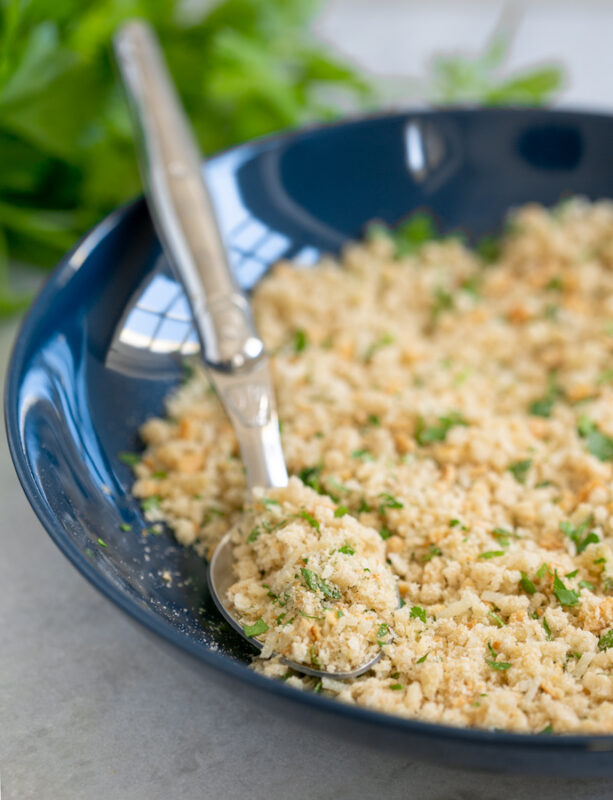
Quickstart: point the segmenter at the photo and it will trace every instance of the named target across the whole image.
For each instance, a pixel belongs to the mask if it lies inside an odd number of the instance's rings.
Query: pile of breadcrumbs
[[[260,672],[361,705],[435,722],[521,731],[613,731],[613,204],[575,200],[550,211],[531,205],[514,214],[496,253],[487,261],[454,238],[411,245],[381,231],[364,244],[348,246],[340,262],[328,258],[308,270],[281,263],[257,287],[253,300],[259,331],[270,350],[285,454],[293,479],[287,489],[261,491],[249,505],[242,463],[231,427],[200,370],[167,403],[168,418],[148,420],[141,432],[147,447],[136,469],[135,495],[142,498],[149,520],[167,520],[181,542],[207,554],[228,527],[242,520],[235,553],[237,581],[230,596],[248,631],[266,644],[254,667]],[[347,667],[380,650],[383,656],[370,672],[354,680],[317,680],[292,673],[276,653],[306,663]]]

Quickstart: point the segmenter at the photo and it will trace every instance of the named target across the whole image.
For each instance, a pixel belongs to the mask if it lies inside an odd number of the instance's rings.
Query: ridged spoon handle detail
[[[248,301],[240,289],[230,268],[211,199],[203,175],[203,161],[164,61],[155,33],[146,22],[135,20],[122,25],[114,39],[115,54],[138,133],[139,160],[150,212],[167,257],[185,289],[201,344],[204,364],[236,431],[250,486],[283,486],[287,484],[287,473],[282,453],[273,393],[264,346],[257,334]]]

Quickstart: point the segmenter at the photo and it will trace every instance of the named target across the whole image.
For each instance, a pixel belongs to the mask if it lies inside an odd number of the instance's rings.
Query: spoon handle
[[[274,398],[264,346],[257,334],[248,301],[240,289],[230,268],[211,199],[202,173],[202,158],[166,66],[155,34],[148,24],[139,19],[123,24],[114,38],[114,51],[136,127],[141,169],[150,212],[167,257],[185,289],[201,344],[204,364],[236,431],[250,486],[274,486],[287,484],[287,474],[281,448]]]

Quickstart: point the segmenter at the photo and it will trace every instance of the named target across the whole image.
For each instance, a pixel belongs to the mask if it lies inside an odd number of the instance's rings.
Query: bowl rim
[[[21,486],[40,523],[63,554],[91,584],[125,613],[149,630],[205,664],[244,683],[299,704],[370,726],[406,732],[417,737],[460,742],[473,745],[505,745],[536,748],[540,751],[613,751],[613,734],[561,734],[545,735],[434,723],[379,711],[292,687],[283,682],[256,673],[246,663],[236,660],[182,634],[150,609],[141,607],[105,578],[92,562],[71,543],[59,521],[50,511],[37,487],[29,466],[21,429],[19,399],[20,377],[27,372],[26,355],[31,334],[49,307],[48,301],[60,291],[65,279],[76,268],[75,257],[84,249],[85,256],[79,268],[85,266],[90,252],[113,232],[129,213],[145,202],[142,195],[113,210],[83,235],[53,269],[43,283],[21,321],[11,350],[5,375],[4,416],[10,455]],[[495,107],[409,107],[350,115],[330,122],[313,123],[256,138],[222,150],[207,159],[212,166],[227,155],[254,153],[281,146],[322,131],[389,119],[402,119],[408,116],[438,117],[451,114],[458,116],[530,115],[554,118],[581,118],[600,119],[613,125],[613,113],[572,107],[552,109],[515,106]]]

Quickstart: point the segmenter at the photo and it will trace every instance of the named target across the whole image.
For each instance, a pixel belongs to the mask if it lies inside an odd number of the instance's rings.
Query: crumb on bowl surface
[[[200,368],[167,402],[167,419],[150,419],[140,430],[147,447],[135,470],[134,490],[151,522],[167,520],[179,541],[207,555],[230,526],[242,522],[235,541],[236,578],[230,597],[245,624],[265,645],[253,668],[304,689],[317,689],[351,703],[433,722],[523,732],[613,733],[613,204],[575,199],[549,211],[532,204],[514,213],[497,251],[485,259],[453,238],[403,248],[385,230],[345,249],[340,262],[328,257],[309,270],[281,263],[255,288],[253,302],[258,328],[270,351],[285,456],[293,478],[288,489],[260,491],[251,502],[233,430]],[[344,667],[379,649],[383,656],[370,672],[353,680],[315,680],[289,672],[279,655]],[[389,603],[397,585],[403,605]]]

